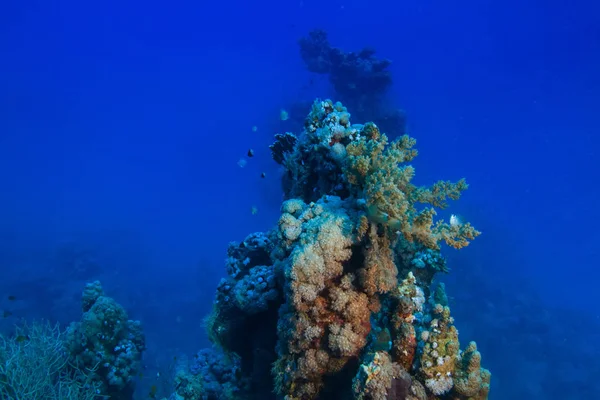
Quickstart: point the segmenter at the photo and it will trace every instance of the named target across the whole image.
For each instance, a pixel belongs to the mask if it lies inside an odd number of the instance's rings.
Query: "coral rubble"
[[[435,274],[448,271],[441,250],[443,244],[459,249],[466,246],[480,233],[468,223],[448,223],[436,218],[436,210],[446,207],[449,199],[456,200],[468,186],[463,179],[457,182],[440,181],[426,188],[411,183],[416,170],[408,163],[417,155],[414,138],[403,136],[391,143],[375,124],[353,125],[343,104],[317,100],[305,122],[305,131],[297,137],[279,136],[280,143],[272,146],[274,159],[283,165],[285,199],[277,226],[269,232],[249,235],[242,243],[230,243],[227,263],[228,275],[218,286],[214,307],[206,322],[209,337],[221,352],[221,360],[202,354],[203,366],[181,373],[175,397],[180,399],[213,398],[257,399],[280,398],[291,400],[355,398],[360,399],[437,399],[478,400],[487,399],[491,375],[481,364],[481,355],[473,341],[462,351],[443,284],[432,285]],[[193,374],[199,369],[222,370],[226,363],[234,372]],[[226,387],[213,397],[214,387]]]

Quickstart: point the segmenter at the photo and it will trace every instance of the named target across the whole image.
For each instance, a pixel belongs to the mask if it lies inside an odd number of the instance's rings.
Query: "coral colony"
[[[38,322],[18,327],[16,336],[8,338],[0,337],[0,400],[89,400],[101,399],[128,400],[132,398],[135,388],[135,382],[139,372],[142,352],[145,348],[145,338],[139,321],[130,320],[124,308],[113,299],[105,295],[100,283],[96,281],[87,285],[82,293],[82,321],[72,323],[63,333],[57,325],[53,326],[43,322]]]
[[[474,341],[461,348],[443,283],[432,284],[436,274],[448,272],[441,245],[461,249],[480,234],[472,225],[453,215],[448,223],[436,218],[436,209],[446,208],[448,199],[457,200],[467,187],[466,181],[439,181],[427,187],[413,185],[415,169],[408,163],[416,157],[415,140],[405,134],[391,143],[373,122],[354,126],[346,109],[341,103],[317,100],[312,106],[301,135],[279,134],[271,148],[273,159],[282,165],[284,198],[278,223],[270,232],[249,234],[242,242],[228,245],[227,276],[218,285],[212,313],[206,318],[206,329],[215,347],[198,352],[190,363],[176,370],[169,400],[229,399],[250,400],[277,399],[294,400],[331,399],[384,400],[487,400],[491,374],[481,367],[481,356]],[[83,293],[83,317],[64,331],[40,323],[21,328],[13,338],[0,340],[0,399],[131,399],[144,345],[140,322],[129,320],[126,311],[110,297],[105,296],[99,281],[87,285]],[[157,387],[153,384],[148,398],[157,399]]]
[[[219,284],[212,313],[206,318],[207,331],[216,348],[198,353],[189,369],[176,373],[174,399],[278,399],[295,400],[322,399],[429,399],[488,399],[491,373],[481,367],[481,356],[474,341],[461,348],[443,284],[432,285],[436,274],[448,271],[441,252],[442,244],[459,249],[468,245],[479,233],[472,225],[457,218],[448,223],[436,218],[436,210],[446,208],[448,199],[457,200],[467,187],[465,181],[439,181],[428,187],[415,186],[412,182],[416,170],[408,163],[417,156],[414,139],[405,135],[391,143],[375,124],[353,125],[343,104],[316,100],[306,120],[304,133],[297,137],[290,133],[278,135],[271,149],[273,157],[284,168],[283,185],[286,198],[277,225],[269,232],[251,234],[240,243],[230,243],[226,268],[229,276]]]

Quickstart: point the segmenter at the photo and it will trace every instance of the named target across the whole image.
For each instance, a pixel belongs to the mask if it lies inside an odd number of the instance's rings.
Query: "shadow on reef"
[[[306,120],[303,135],[282,134],[271,148],[274,159],[284,167],[284,201],[277,227],[265,233],[253,233],[240,243],[231,243],[228,249],[227,276],[218,286],[213,310],[205,324],[215,349],[198,353],[188,369],[179,369],[175,379],[176,391],[170,399],[336,399],[345,398],[383,400],[388,399],[432,400],[437,399],[477,400],[488,398],[491,374],[481,366],[481,356],[474,341],[461,349],[443,284],[433,285],[434,275],[448,271],[441,249],[442,243],[458,249],[467,246],[479,233],[473,226],[454,217],[448,222],[437,219],[435,209],[446,208],[448,199],[457,200],[467,187],[466,181],[439,181],[428,187],[416,186],[411,183],[415,170],[409,163],[417,154],[414,139],[405,135],[391,143],[374,123],[351,125],[350,115],[341,103],[316,100]]]

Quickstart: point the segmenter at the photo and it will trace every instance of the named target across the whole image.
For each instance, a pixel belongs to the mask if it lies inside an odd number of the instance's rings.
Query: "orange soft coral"
[[[351,247],[356,240],[356,228],[339,198],[331,197],[324,201],[286,210],[292,212],[279,227],[288,246],[293,247],[285,271],[287,283],[288,314],[287,323],[280,325],[280,346],[285,347],[275,368],[278,377],[284,370],[284,376],[277,380],[277,393],[294,398],[315,398],[322,386],[323,376],[340,371],[351,358],[357,358],[366,344],[370,328],[370,299],[356,287],[354,274],[343,269],[352,256]],[[291,240],[286,233],[292,219],[300,224],[301,233]]]

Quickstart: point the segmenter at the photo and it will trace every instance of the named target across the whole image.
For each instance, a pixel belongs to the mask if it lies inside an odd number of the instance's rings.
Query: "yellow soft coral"
[[[441,180],[430,187],[417,187],[411,183],[415,173],[414,167],[405,163],[412,161],[417,155],[415,148],[416,140],[406,135],[389,144],[385,134],[380,133],[376,125],[369,122],[347,147],[347,160],[345,171],[348,182],[357,189],[357,195],[365,197],[368,216],[373,222],[385,224],[393,232],[397,232],[410,242],[417,241],[432,249],[438,249],[441,240],[456,248],[463,248],[480,233],[468,223],[457,225],[453,225],[440,221],[434,221],[435,211],[432,207],[417,211],[416,203],[428,204],[434,207],[443,208],[447,207],[447,199],[457,200],[468,186],[463,178],[455,183]]]

